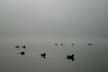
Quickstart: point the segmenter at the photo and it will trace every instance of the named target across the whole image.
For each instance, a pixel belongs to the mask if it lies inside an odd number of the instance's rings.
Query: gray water
[[[94,44],[91,46],[89,46],[87,45],[88,41],[84,40],[81,41],[77,40],[73,40],[69,39],[72,41],[64,40],[64,42],[62,41],[64,44],[63,46],[54,46],[55,40],[47,41],[49,40],[45,40],[38,42],[40,41],[35,40],[29,41],[31,40],[26,41],[22,40],[18,41],[12,40],[8,40],[0,43],[0,71],[3,72],[56,72],[73,72],[71,71],[78,72],[107,72],[108,70],[108,47],[108,42],[107,40],[99,39],[90,41]],[[67,60],[66,57],[68,55],[70,55],[73,54],[75,55],[75,61]],[[17,49],[16,50],[15,45],[23,45],[23,44],[27,46],[27,48],[25,49]],[[39,55],[43,52],[46,52],[47,56],[46,55],[46,59],[44,59]],[[25,51],[27,53],[24,56],[17,54],[21,51]],[[74,42],[75,44],[73,47],[70,42]],[[60,43],[61,42],[60,40],[56,43]]]
[[[0,0],[0,72],[108,72],[108,41],[108,31],[107,33],[108,27],[108,0]],[[75,61],[69,60],[66,59],[66,56],[72,54],[76,55],[75,56]],[[17,49],[14,47],[17,45],[25,45],[28,47],[25,49],[21,49],[23,48]],[[39,55],[44,52],[46,52],[46,59],[44,59]],[[63,46],[57,46],[53,45],[56,43],[60,43],[63,42]],[[24,56],[23,56],[18,53],[22,51],[26,52]],[[88,43],[93,43],[93,45],[88,47]],[[74,47],[71,43],[75,43]]]

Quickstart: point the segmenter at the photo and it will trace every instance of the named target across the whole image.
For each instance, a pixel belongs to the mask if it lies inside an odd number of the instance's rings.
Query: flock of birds
[[[75,55],[73,54],[69,55],[68,56],[67,54],[66,59],[70,60],[75,61]],[[21,46],[18,45],[14,47],[18,49],[21,48],[26,49],[27,48],[26,45]],[[46,52],[42,53],[41,52],[40,56],[45,59],[46,59],[46,54],[47,56]],[[21,51],[20,53],[17,54],[24,55],[25,55],[25,51]],[[88,43],[88,46],[92,46],[93,44],[92,43]],[[55,42],[54,46],[58,46],[57,42],[56,44]],[[73,46],[76,44],[72,43],[72,47]],[[59,44],[62,46],[63,46],[63,43]]]

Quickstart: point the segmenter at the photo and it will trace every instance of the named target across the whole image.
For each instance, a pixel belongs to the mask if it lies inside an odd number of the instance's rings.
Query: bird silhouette
[[[68,55],[67,58],[68,59],[74,61],[75,61],[74,55],[75,56],[73,53],[72,55]]]
[[[93,44],[92,43],[88,43],[88,46],[92,46]]]
[[[26,48],[25,44],[23,47],[22,45],[22,48]]]
[[[63,46],[63,43],[61,43],[61,46]]]
[[[41,57],[45,59],[46,57],[46,53],[42,53],[41,56]]]
[[[16,48],[20,48],[21,47],[17,45]]]

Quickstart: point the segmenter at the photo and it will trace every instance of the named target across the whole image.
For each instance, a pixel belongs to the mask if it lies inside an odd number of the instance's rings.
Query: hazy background
[[[3,72],[32,72],[30,71],[39,72],[44,72],[42,71],[49,72],[73,72],[71,71],[78,72],[107,72],[108,66],[108,52],[108,40],[108,31],[107,33],[108,27],[108,0],[0,0],[0,62],[0,71]],[[27,50],[26,48],[27,56],[20,56],[16,54],[18,50],[14,48],[16,44],[17,45],[23,45],[23,44],[27,45]],[[73,53],[76,55],[76,60],[77,61],[73,62],[66,60],[66,55],[69,55]],[[40,53],[44,52],[45,50],[48,54],[47,53],[48,57],[45,61],[40,57]],[[60,42],[64,42],[66,44],[62,47],[56,47],[53,45],[55,42],[60,43]],[[88,42],[93,42],[94,46],[90,47],[86,46]],[[71,44],[72,42],[76,43],[76,47],[72,47]]]

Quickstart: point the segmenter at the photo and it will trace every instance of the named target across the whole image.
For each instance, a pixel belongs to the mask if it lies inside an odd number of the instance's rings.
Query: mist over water
[[[0,0],[0,72],[73,72],[107,72],[108,70],[108,31],[107,33],[108,27],[108,1],[106,0]],[[75,61],[65,59],[67,55],[71,55],[74,54],[75,56]],[[25,49],[20,48],[18,49],[14,47],[17,45],[21,46],[26,45]],[[41,54],[45,52],[46,53],[46,57],[45,59],[41,57]],[[20,51],[24,51],[26,55],[20,55]],[[93,45],[89,46],[88,47],[88,43],[93,43]],[[63,46],[59,45],[63,42]],[[72,46],[72,44],[73,43],[76,45]],[[55,43],[57,43],[57,46],[55,46]]]

